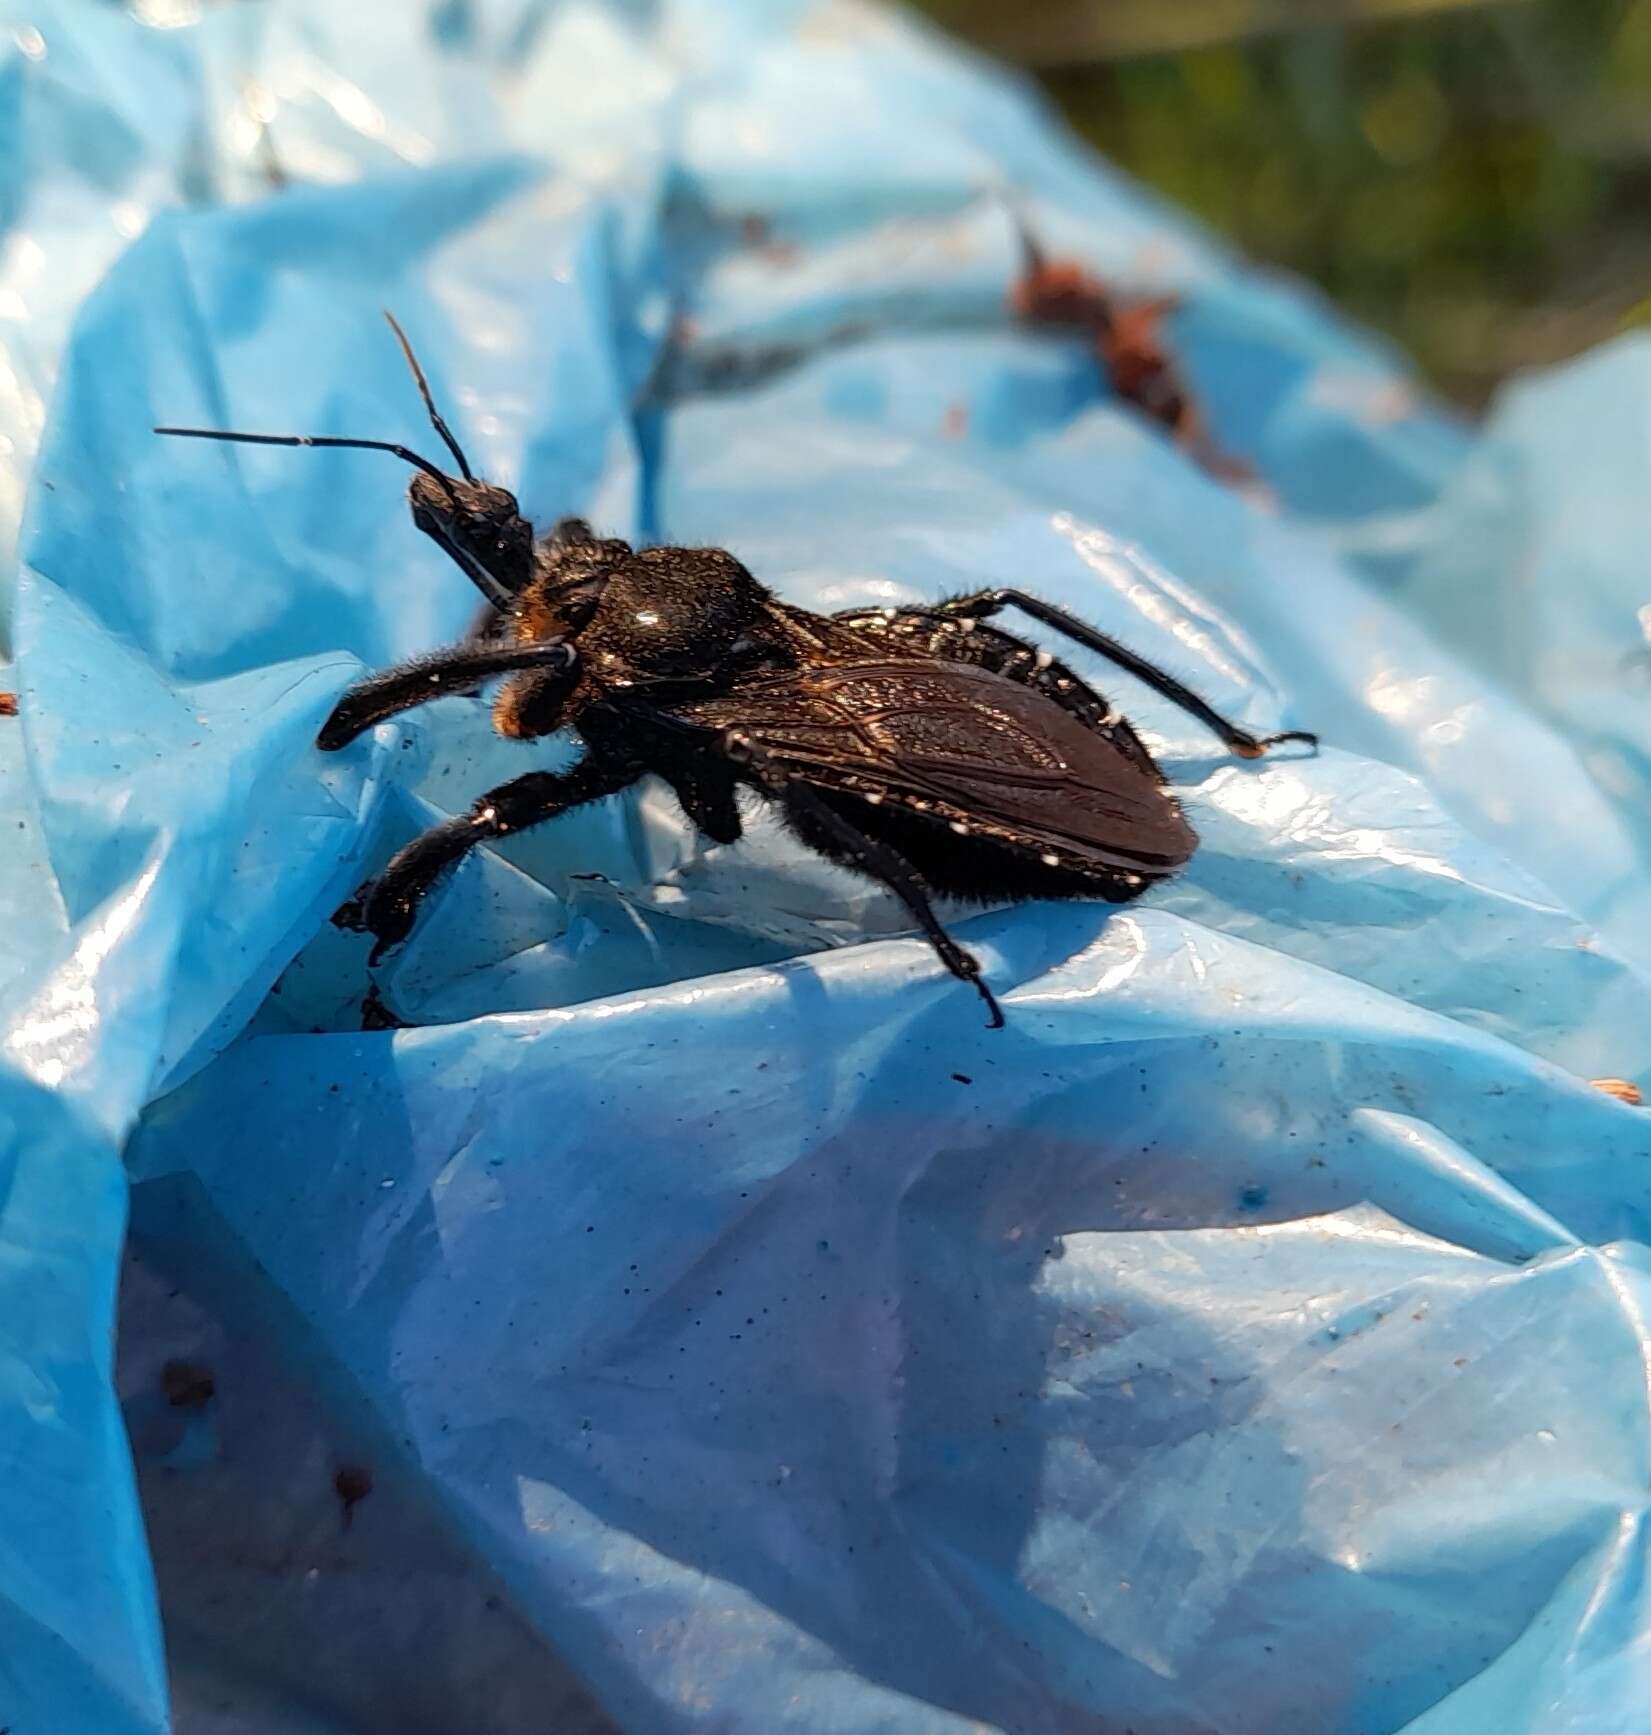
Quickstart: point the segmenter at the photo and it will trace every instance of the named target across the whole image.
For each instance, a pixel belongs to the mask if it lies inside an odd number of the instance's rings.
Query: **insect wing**
[[[1111,865],[1166,873],[1191,858],[1197,838],[1158,780],[1119,747],[1038,690],[972,665],[889,660],[812,669],[741,693],[737,726],[789,769],[820,787],[866,790],[914,806],[928,802],[1019,836]]]

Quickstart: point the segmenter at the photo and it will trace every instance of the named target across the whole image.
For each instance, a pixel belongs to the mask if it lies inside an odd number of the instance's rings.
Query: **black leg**
[[[870,836],[838,813],[801,779],[793,777],[775,758],[739,729],[721,729],[686,721],[630,695],[625,709],[678,736],[699,742],[701,748],[749,771],[764,791],[782,803],[803,829],[829,840],[838,855],[895,893],[907,908],[944,965],[956,977],[973,985],[990,1009],[989,1028],[1003,1028],[1003,1012],[982,975],[978,961],[952,939],[934,913],[925,888],[915,870],[894,849]]]
[[[385,951],[400,943],[412,929],[421,903],[438,881],[472,849],[483,842],[545,822],[586,803],[614,794],[636,781],[644,768],[632,762],[591,757],[562,772],[530,772],[481,796],[469,813],[457,816],[423,833],[395,855],[378,881],[338,917],[344,924],[371,932],[376,942],[369,962],[375,965]]]
[[[576,655],[570,645],[555,643],[503,645],[488,641],[455,647],[424,657],[416,658],[365,679],[344,693],[317,737],[317,746],[326,752],[340,749],[368,728],[389,717],[439,697],[471,690],[487,679],[525,669],[570,668]]]
[[[957,978],[971,984],[986,1003],[990,1014],[988,1028],[1003,1028],[1005,1021],[1001,1007],[984,979],[977,959],[953,940],[935,914],[924,886],[913,868],[891,847],[865,834],[806,785],[795,780],[785,784],[782,800],[786,808],[808,828],[829,834],[841,854],[867,876],[885,885],[901,900],[946,968]]]
[[[959,631],[960,617],[933,608],[909,607],[896,610],[862,609],[838,612],[831,617],[873,638],[904,642],[939,660],[985,669],[1034,689],[1078,719],[1085,727],[1101,734],[1157,782],[1163,778],[1130,724],[1067,664],[997,626],[987,626],[977,618],[968,621],[969,631]]]
[[[1306,731],[1289,731],[1260,738],[1230,722],[1173,677],[1067,611],[1016,589],[1003,587],[939,604],[937,611],[958,619],[973,620],[988,618],[1005,607],[1015,607],[1131,673],[1154,690],[1210,727],[1233,753],[1245,758],[1260,758],[1269,747],[1295,740],[1317,747],[1317,736]]]
[[[685,815],[696,828],[717,844],[731,844],[740,840],[743,829],[735,795],[733,776],[725,773],[719,776],[680,768],[672,768],[665,772]]]

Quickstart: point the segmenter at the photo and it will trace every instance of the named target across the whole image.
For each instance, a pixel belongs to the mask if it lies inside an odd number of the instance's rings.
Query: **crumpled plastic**
[[[1026,90],[898,16],[832,0],[444,0],[425,6],[32,0],[0,34],[0,568],[11,578],[0,912],[0,1724],[16,1735],[322,1735],[373,1730],[1455,1732],[1638,1730],[1647,1698],[1651,1120],[1588,1081],[1651,1074],[1643,343],[1516,387],[1481,432],[1458,427],[1386,352],[1300,287],[1260,275],[1074,145]],[[382,307],[401,317],[478,472],[513,486],[538,524],[578,509],[618,534],[729,546],[782,595],[823,610],[1014,582],[1075,608],[1256,729],[1315,728],[1324,750],[1245,764],[1116,670],[1092,670],[1156,746],[1204,842],[1184,876],[1141,902],[949,913],[1009,1012],[996,1033],[881,893],[808,856],[757,815],[738,847],[706,846],[652,784],[468,861],[379,980],[404,1030],[361,1032],[366,944],[327,917],[406,837],[561,747],[501,742],[477,701],[448,698],[325,757],[314,730],[359,671],[459,635],[476,599],[408,519],[399,467],[381,454],[235,448],[155,439],[157,421],[432,442]],[[1108,392],[1081,343],[1013,327],[1010,191],[1046,243],[1129,290],[1181,296],[1170,330],[1221,444],[1254,464],[1266,491],[1223,488]]]

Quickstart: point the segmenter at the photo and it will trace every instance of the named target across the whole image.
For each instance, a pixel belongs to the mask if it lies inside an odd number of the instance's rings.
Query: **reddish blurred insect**
[[[1011,290],[1010,303],[1015,315],[1029,324],[1086,335],[1116,394],[1166,429],[1181,448],[1214,477],[1237,486],[1256,480],[1250,466],[1222,452],[1209,433],[1198,404],[1168,345],[1163,324],[1181,305],[1174,295],[1130,302],[1117,299],[1103,281],[1075,261],[1049,258],[1019,211],[1011,211],[1021,246],[1022,269]]]

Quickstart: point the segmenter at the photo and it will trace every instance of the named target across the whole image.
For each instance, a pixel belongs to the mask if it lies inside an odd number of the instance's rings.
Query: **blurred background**
[[[1651,324],[1651,0],[1028,0],[920,0],[920,9],[952,31],[1036,74],[1081,133],[1122,167],[1196,213],[1253,255],[1309,275],[1353,314],[1403,343],[1442,391],[1475,408],[1509,371],[1560,361],[1627,328]]]

